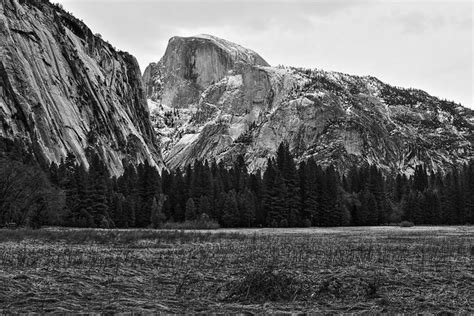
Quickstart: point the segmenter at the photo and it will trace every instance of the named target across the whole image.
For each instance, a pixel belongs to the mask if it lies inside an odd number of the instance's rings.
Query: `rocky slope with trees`
[[[162,138],[164,159],[170,168],[183,167],[197,159],[217,159],[229,165],[241,154],[252,171],[265,167],[269,156],[275,155],[279,143],[285,141],[299,162],[311,158],[324,166],[334,165],[338,171],[345,172],[353,165],[374,164],[385,173],[398,173],[413,174],[417,165],[423,164],[428,170],[448,170],[473,158],[474,122],[473,111],[453,102],[439,99],[419,90],[393,87],[369,76],[362,77],[314,69],[304,69],[288,67],[271,67],[257,54],[230,42],[206,34],[187,38],[172,38],[162,59],[148,67],[143,78],[152,111],[152,117],[157,135]]]

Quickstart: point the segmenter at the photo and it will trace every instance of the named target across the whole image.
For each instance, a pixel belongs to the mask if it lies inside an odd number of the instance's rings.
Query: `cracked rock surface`
[[[49,1],[31,0],[27,1],[11,0],[2,0],[0,7],[0,40],[1,44],[0,79],[0,141],[5,148],[12,143],[21,147],[43,163],[58,162],[69,153],[74,154],[79,162],[88,167],[89,152],[97,152],[113,174],[121,174],[124,162],[137,163],[148,160],[151,165],[163,166],[158,142],[151,126],[145,96],[141,83],[141,74],[136,59],[127,53],[118,51],[110,44],[102,40],[100,35],[94,35],[85,24]]]
[[[238,154],[243,154],[250,170],[265,167],[267,158],[274,155],[280,142],[286,141],[299,162],[313,156],[322,165],[333,164],[342,172],[354,164],[374,164],[387,172],[413,173],[415,165],[423,164],[430,170],[444,170],[461,164],[473,158],[474,122],[473,111],[460,105],[433,97],[421,90],[392,87],[371,76],[356,76],[316,69],[305,69],[289,67],[271,67],[257,53],[222,39],[206,35],[185,38],[177,37],[172,38],[164,55],[159,62],[151,64],[145,71],[143,78],[155,131],[162,140],[164,159],[170,168],[183,167],[197,159],[214,159],[230,164]]]

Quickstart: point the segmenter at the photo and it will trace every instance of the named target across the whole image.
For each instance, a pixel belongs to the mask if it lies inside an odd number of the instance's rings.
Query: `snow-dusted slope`
[[[209,36],[198,36],[190,38],[172,38],[164,56],[158,63],[150,65],[144,76],[150,104],[155,106],[152,115],[156,133],[165,139],[163,149],[166,162],[169,168],[185,166],[197,159],[215,159],[230,162],[239,154],[244,154],[251,170],[264,166],[268,157],[274,154],[280,141],[287,141],[299,161],[312,156],[321,164],[334,164],[343,171],[353,164],[372,163],[388,171],[411,173],[417,164],[423,163],[430,169],[443,169],[465,162],[474,156],[473,147],[474,116],[472,111],[459,105],[438,99],[418,90],[396,88],[383,83],[373,77],[361,77],[319,70],[271,67],[253,52],[224,40]]]
[[[96,36],[80,21],[48,1],[34,1],[2,0],[0,6],[0,40],[1,44],[0,77],[0,152],[13,143],[32,154],[41,162],[59,161],[69,153],[73,153],[81,163],[88,166],[88,151],[95,151],[100,155],[113,174],[120,174],[124,160],[134,163],[148,160],[151,165],[163,166],[157,140],[150,125],[148,109],[141,84],[141,75],[135,57],[123,52],[117,52],[112,46]]]

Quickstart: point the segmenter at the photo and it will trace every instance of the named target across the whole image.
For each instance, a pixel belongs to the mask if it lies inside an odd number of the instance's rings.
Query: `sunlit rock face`
[[[211,159],[231,163],[237,155],[243,154],[251,170],[265,167],[267,158],[274,155],[280,142],[286,141],[299,161],[313,157],[322,165],[334,164],[340,171],[346,171],[351,165],[374,164],[388,172],[412,173],[415,166],[422,163],[430,170],[445,169],[462,164],[473,157],[473,138],[474,120],[473,111],[451,102],[442,101],[419,90],[395,88],[369,76],[362,77],[333,72],[285,67],[270,67],[258,54],[230,42],[207,35],[185,38],[172,38],[162,59],[148,67],[143,78],[155,131],[162,140],[165,161],[170,168],[182,167],[198,159]]]
[[[141,75],[136,59],[127,53],[118,51],[99,36],[93,34],[83,23],[60,8],[44,0],[2,0],[0,8],[0,35],[1,49],[0,76],[0,138],[2,142],[19,144],[42,162],[58,162],[70,152],[87,167],[89,152],[97,152],[113,174],[121,174],[124,162],[137,163],[148,160],[151,165],[163,166],[159,145],[150,123],[149,114],[141,81]]]

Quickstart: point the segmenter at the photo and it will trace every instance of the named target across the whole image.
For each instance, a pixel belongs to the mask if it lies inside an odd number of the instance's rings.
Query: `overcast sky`
[[[331,1],[249,0],[241,1],[217,0],[51,0],[63,4],[64,8],[85,22],[95,33],[99,33],[117,48],[131,53],[138,59],[142,72],[149,63],[160,59],[164,52],[169,38],[173,36],[190,36],[203,33],[218,36],[242,45],[257,52],[272,65],[288,65],[333,70],[356,75],[373,75],[385,82],[396,86],[420,88],[436,96],[461,103],[474,109],[473,84],[473,1],[420,1],[360,0]]]

